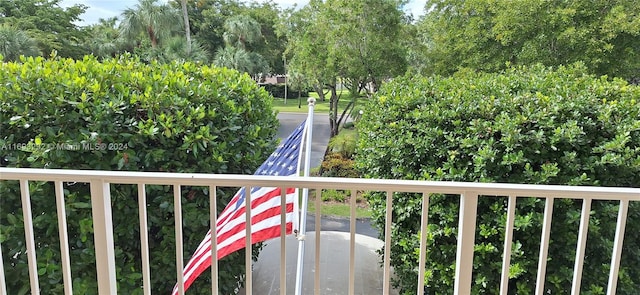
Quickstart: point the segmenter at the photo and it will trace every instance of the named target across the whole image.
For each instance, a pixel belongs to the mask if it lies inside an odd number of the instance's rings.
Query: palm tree
[[[99,23],[89,27],[90,37],[85,41],[85,45],[92,54],[97,57],[105,58],[114,56],[125,47],[123,43],[123,38],[120,38],[118,29],[116,27],[117,17],[114,17],[106,19],[99,19]]]
[[[251,59],[251,55],[245,50],[241,48],[237,48],[232,46],[226,46],[226,47],[219,49],[216,53],[214,60],[214,65],[221,67],[225,67],[237,70],[243,72],[251,72],[253,69],[253,62]]]
[[[138,36],[140,34],[146,34],[150,41],[153,48],[156,48],[161,41],[170,37],[172,32],[180,30],[182,26],[181,18],[178,12],[167,4],[158,4],[158,0],[140,0],[134,9],[130,8],[126,9],[122,14],[122,22],[120,28],[122,35],[130,38]]]
[[[162,55],[161,60],[162,58],[165,62],[169,62],[173,60],[185,60],[204,63],[208,63],[208,53],[206,49],[196,40],[191,40],[191,44],[189,44],[181,37],[177,36],[170,39],[166,43],[163,47]]]
[[[23,31],[8,25],[0,25],[0,53],[4,58],[5,61],[13,61],[18,60],[21,55],[28,56],[37,56],[41,54],[36,41],[30,37]]]
[[[262,37],[261,28],[260,24],[254,19],[246,15],[237,15],[227,19],[224,24],[225,34],[224,32],[223,37],[228,46],[234,46],[246,50],[246,45],[254,42]]]

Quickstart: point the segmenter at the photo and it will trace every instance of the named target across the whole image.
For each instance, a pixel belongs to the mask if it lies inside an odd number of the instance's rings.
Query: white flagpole
[[[303,195],[302,199],[298,237],[299,244],[298,245],[297,270],[295,294],[300,295],[302,294],[303,266],[305,248],[304,247],[306,228],[306,222],[309,188],[303,188]],[[310,168],[311,156],[312,131],[313,121],[313,114],[315,102],[315,98],[311,97],[308,100],[308,111],[306,140],[305,153],[305,162],[304,177],[308,177]]]
[[[304,146],[304,140],[306,136],[309,124],[306,120],[303,127],[302,138],[300,142],[300,145],[297,165],[296,176],[299,176],[301,170],[303,158]],[[294,209],[295,215],[294,213],[293,227],[294,231],[299,229],[299,220],[300,216],[299,215],[300,209],[298,187],[295,191],[294,204]]]

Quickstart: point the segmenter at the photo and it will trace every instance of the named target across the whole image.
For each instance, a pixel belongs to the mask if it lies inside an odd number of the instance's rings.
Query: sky
[[[104,19],[115,16],[119,16],[122,11],[127,8],[134,7],[138,1],[136,0],[61,0],[61,6],[66,7],[76,4],[83,4],[89,7],[81,17],[83,21],[77,24],[82,26],[97,23],[100,18],[104,18]],[[410,0],[408,4],[405,7],[405,11],[412,14],[416,17],[423,14],[423,11],[426,0]],[[307,4],[309,0],[273,0],[282,8],[287,8],[292,7],[295,3],[299,8]],[[161,1],[166,2],[166,0],[162,0]]]

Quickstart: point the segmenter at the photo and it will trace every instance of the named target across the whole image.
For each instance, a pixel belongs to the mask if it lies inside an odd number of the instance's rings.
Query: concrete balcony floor
[[[320,293],[330,295],[342,295],[348,293],[349,279],[349,232],[322,231],[320,249]],[[383,247],[383,241],[364,235],[356,234],[355,245],[355,280],[354,284],[355,294],[382,294],[383,282],[383,270],[380,262],[382,258],[375,252]],[[253,295],[280,294],[280,239],[275,239],[267,242],[265,248],[261,251],[258,261],[254,264],[253,273]],[[303,281],[303,287],[302,294],[314,294],[315,252],[315,232],[307,232],[305,246]],[[293,235],[286,238],[286,294],[295,294],[296,262],[298,242]],[[390,294],[398,294],[397,290],[391,290]],[[245,294],[243,289],[240,294]]]

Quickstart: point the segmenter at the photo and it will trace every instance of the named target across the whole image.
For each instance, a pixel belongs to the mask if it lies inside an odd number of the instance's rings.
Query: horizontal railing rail
[[[640,188],[621,188],[538,185],[369,179],[258,176],[248,175],[225,175],[190,173],[142,172],[13,168],[0,168],[0,181],[19,181],[25,232],[31,294],[39,294],[39,282],[35,246],[37,242],[34,237],[29,181],[54,182],[58,221],[64,289],[66,294],[73,294],[65,206],[64,184],[69,182],[88,183],[90,186],[99,294],[117,294],[117,283],[111,205],[110,184],[129,184],[138,186],[140,237],[142,248],[142,286],[145,294],[151,294],[148,236],[145,185],[173,185],[175,220],[177,282],[183,282],[182,271],[184,264],[183,249],[181,186],[201,186],[210,188],[210,213],[211,224],[216,224],[216,189],[223,187],[245,187],[247,192],[253,187],[309,188],[316,189],[316,202],[320,200],[320,194],[323,189],[351,190],[351,217],[349,276],[349,294],[354,294],[355,268],[355,221],[356,195],[358,191],[375,191],[386,192],[386,213],[384,237],[383,270],[383,294],[388,294],[390,287],[391,232],[393,197],[396,192],[421,193],[423,197],[418,270],[418,294],[423,294],[429,202],[429,196],[434,193],[460,195],[460,201],[454,294],[471,294],[478,197],[490,196],[508,197],[507,217],[504,231],[505,235],[500,294],[507,294],[510,261],[517,197],[532,197],[546,199],[540,242],[540,250],[535,294],[545,294],[544,286],[554,200],[563,198],[583,200],[571,294],[579,294],[591,206],[593,200],[611,200],[620,202],[607,289],[607,294],[615,294],[628,209],[630,201],[640,201]],[[246,294],[252,294],[251,251],[246,251]],[[2,260],[2,248],[0,244],[0,293],[7,295],[5,269]],[[319,252],[316,252],[315,278],[314,286],[315,294],[320,294]],[[212,261],[212,293],[217,294],[217,261]],[[286,294],[285,285],[284,254],[281,255],[281,294]],[[320,249],[320,233],[318,220],[316,226],[316,251]],[[320,207],[316,205],[316,218],[320,218]],[[250,248],[250,239],[246,239],[246,246]],[[251,196],[247,193],[247,204]],[[284,252],[284,238],[281,243]],[[217,248],[213,245],[212,253]]]

